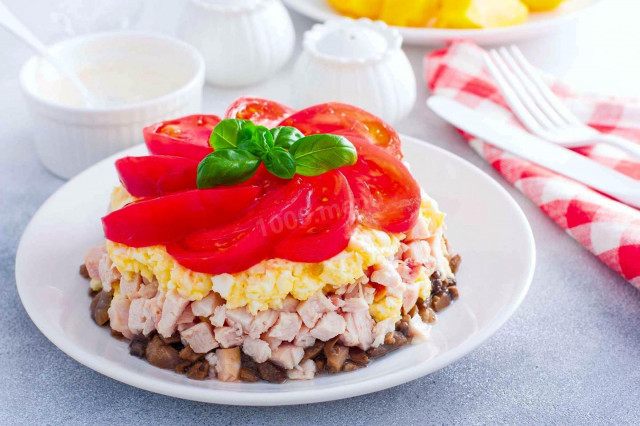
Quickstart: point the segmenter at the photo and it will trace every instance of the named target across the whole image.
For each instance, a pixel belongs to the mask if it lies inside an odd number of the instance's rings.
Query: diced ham
[[[215,308],[224,304],[224,300],[215,292],[212,291],[205,297],[198,301],[194,301],[191,305],[192,311],[195,316],[208,317],[213,315]]]
[[[119,272],[113,265],[107,253],[105,252],[100,259],[99,264],[99,279],[101,280],[103,288],[107,291],[111,291],[112,287],[111,284],[114,282],[119,280],[121,276]]]
[[[143,299],[133,299],[130,304],[128,319],[128,327],[133,334],[138,334],[143,332],[147,319],[144,313],[144,305],[146,301]]]
[[[106,247],[103,245],[99,245],[90,248],[86,254],[84,259],[86,268],[91,279],[100,279],[99,270],[99,264],[103,254],[106,254]]]
[[[293,368],[300,363],[304,355],[304,349],[293,344],[289,343],[282,343],[278,348],[273,351],[271,356],[270,361],[283,368],[288,370]]]
[[[410,319],[409,324],[409,334],[412,339],[411,342],[412,344],[421,343],[427,341],[429,337],[430,333],[430,325],[423,322],[418,313]]]
[[[271,349],[268,343],[260,339],[249,337],[244,339],[242,348],[243,352],[248,355],[252,357],[256,362],[260,363],[264,362],[268,360],[272,353]]]
[[[313,346],[316,340],[317,339],[310,334],[310,330],[306,325],[302,325],[296,336],[294,340],[294,344],[301,347],[305,348]]]
[[[268,331],[275,323],[278,320],[279,316],[278,312],[270,309],[268,310],[258,312],[256,316],[254,316],[248,331],[249,336],[256,339],[260,337],[264,333]]]
[[[246,333],[248,333],[253,319],[253,316],[244,308],[237,309],[226,309],[226,316],[227,320],[231,326],[236,326],[242,329]]]
[[[297,313],[281,312],[278,320],[269,333],[268,336],[274,338],[284,341],[291,342],[296,336],[302,324],[302,321]]]
[[[195,353],[206,353],[218,347],[218,343],[215,339],[211,325],[207,322],[201,322],[185,330],[181,333],[181,337],[191,348]]]
[[[276,350],[282,343],[283,342],[279,339],[270,337],[266,335],[262,335],[261,339],[267,342],[272,352]]]
[[[405,241],[408,242],[427,239],[430,235],[429,228],[425,218],[420,217],[412,229],[409,230],[406,235]]]
[[[135,336],[130,330],[128,324],[128,319],[130,307],[130,302],[127,298],[118,297],[113,299],[108,310],[108,314],[110,321],[110,325],[112,329],[121,333],[125,338],[131,339]]]
[[[224,326],[226,319],[226,305],[215,307],[213,315],[210,317],[210,321],[213,326],[220,327]]]
[[[331,312],[336,310],[336,308],[331,302],[323,293],[322,291],[319,291],[305,301],[301,302],[297,307],[297,311],[305,325],[310,328],[313,328],[318,320],[326,313]]]
[[[215,339],[219,342],[222,348],[228,348],[242,345],[243,341],[243,334],[242,330],[240,326],[236,325],[237,326],[215,327],[214,331],[215,335]]]
[[[223,349],[216,349],[216,354],[217,360],[215,364],[215,369],[218,379],[225,382],[232,382],[238,380],[241,364],[241,352],[239,347]]]
[[[131,300],[135,298],[139,297],[138,292],[140,287],[141,281],[140,275],[136,274],[129,280],[122,276],[120,279],[120,294],[125,297]]]
[[[352,312],[364,310],[368,310],[369,306],[363,297],[352,297],[344,301],[344,305],[342,307],[342,312]]]
[[[176,323],[178,325],[194,322],[195,318],[195,314],[194,316],[191,306],[192,305],[188,305],[183,311],[179,317]]]
[[[419,285],[415,283],[411,284],[407,284],[405,290],[403,294],[403,308],[404,312],[409,312],[415,305],[417,301],[419,294]]]
[[[142,280],[143,281],[138,291],[138,297],[145,299],[149,299],[154,297],[157,293],[158,289],[158,281],[154,279],[150,281],[143,277]]]
[[[405,261],[400,260],[396,262],[396,267],[398,272],[401,277],[402,281],[406,283],[413,283],[424,269],[424,265],[420,264],[416,262],[413,259],[409,258]]]
[[[367,309],[364,311],[361,310],[344,314],[346,325],[344,334],[341,335],[340,342],[346,346],[357,346],[364,350],[369,349],[374,341],[374,337],[372,331],[374,324],[373,320]]]
[[[373,332],[374,340],[371,346],[373,347],[377,347],[384,342],[385,337],[387,333],[395,330],[395,323],[392,318],[388,318],[375,324],[373,328]]]
[[[401,277],[393,266],[389,261],[384,261],[376,266],[370,278],[371,281],[378,284],[391,288],[397,287],[401,285]]]
[[[291,296],[287,296],[284,300],[283,302],[281,311],[283,312],[287,312],[291,313],[296,312],[296,309],[299,303],[299,301]]]
[[[292,369],[287,371],[287,378],[294,380],[309,380],[315,378],[316,369],[316,365],[314,361],[310,359],[308,359]]]
[[[407,249],[404,254],[404,260],[411,259],[419,264],[425,265],[429,264],[430,260],[431,250],[428,242],[420,240],[422,241],[416,241],[409,244]]]
[[[182,297],[174,290],[172,290],[166,294],[161,316],[157,326],[158,333],[165,337],[170,337],[176,330],[177,321],[189,302],[188,300]]]
[[[338,335],[344,333],[346,325],[344,318],[336,312],[328,312],[321,318],[313,329],[311,329],[310,334],[314,337],[322,341],[327,341]]]
[[[143,331],[143,335],[148,335],[156,329],[161,317],[162,308],[164,303],[164,293],[158,293],[154,298],[145,300],[143,310],[144,315],[146,319],[145,325]]]

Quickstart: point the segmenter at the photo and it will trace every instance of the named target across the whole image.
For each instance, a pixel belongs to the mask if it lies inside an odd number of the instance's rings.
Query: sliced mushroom
[[[96,322],[97,325],[101,326],[107,323],[109,320],[108,310],[111,304],[113,297],[111,293],[103,290],[94,296],[90,305],[90,310],[92,319]]]

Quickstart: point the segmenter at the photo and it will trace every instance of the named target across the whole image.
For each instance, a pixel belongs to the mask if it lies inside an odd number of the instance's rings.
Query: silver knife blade
[[[640,208],[640,182],[606,167],[570,150],[546,141],[519,129],[484,115],[469,108],[454,100],[441,96],[431,96],[426,103],[438,115],[446,121],[458,128],[483,140],[490,144],[587,185],[635,207]]]

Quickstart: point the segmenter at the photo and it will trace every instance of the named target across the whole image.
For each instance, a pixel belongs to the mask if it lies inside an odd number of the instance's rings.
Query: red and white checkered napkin
[[[640,290],[640,211],[605,196],[580,183],[564,177],[528,161],[505,152],[467,134],[463,133],[475,150],[510,182],[539,206],[542,211],[585,247]],[[485,114],[490,115],[512,125],[519,125],[484,66],[481,47],[466,41],[458,41],[446,48],[429,53],[425,59],[426,80],[433,94],[450,97]],[[640,143],[640,105],[638,101],[580,95],[558,82],[548,80],[554,92],[562,98],[573,112],[582,120],[600,131],[619,135]],[[607,146],[598,145],[574,150],[598,162],[640,181],[640,163]]]

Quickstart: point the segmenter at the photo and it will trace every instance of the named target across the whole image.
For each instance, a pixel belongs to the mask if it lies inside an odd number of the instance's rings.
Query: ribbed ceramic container
[[[295,42],[295,32],[289,14],[279,0],[189,0],[177,34],[201,52],[206,61],[206,81],[214,85],[233,87],[250,85],[259,82],[275,72],[285,64],[291,55]]]
[[[416,101],[416,79],[412,68],[405,54],[401,49],[402,38],[398,31],[379,21],[374,22],[368,19],[355,20],[346,18],[315,25],[305,33],[303,44],[304,50],[294,66],[292,85],[297,107],[332,101],[344,102],[360,107],[377,115],[390,123],[396,122],[408,114]]]
[[[163,36],[125,32],[97,34],[65,41],[53,46],[52,51],[68,57],[81,56],[84,61],[90,60],[90,52],[97,49],[86,49],[99,43],[101,52],[116,54],[123,51],[138,51],[140,56],[145,54],[162,55],[168,61],[175,61],[181,64],[182,72],[186,77],[183,84],[176,90],[153,99],[137,103],[114,107],[94,108],[75,107],[58,104],[42,97],[38,92],[36,80],[40,60],[36,57],[31,58],[22,68],[20,79],[32,120],[31,124],[37,153],[43,164],[53,173],[64,178],[69,178],[98,161],[126,148],[142,142],[142,128],[152,123],[199,112],[201,108],[202,92],[204,81],[204,61],[196,50],[184,42]]]

